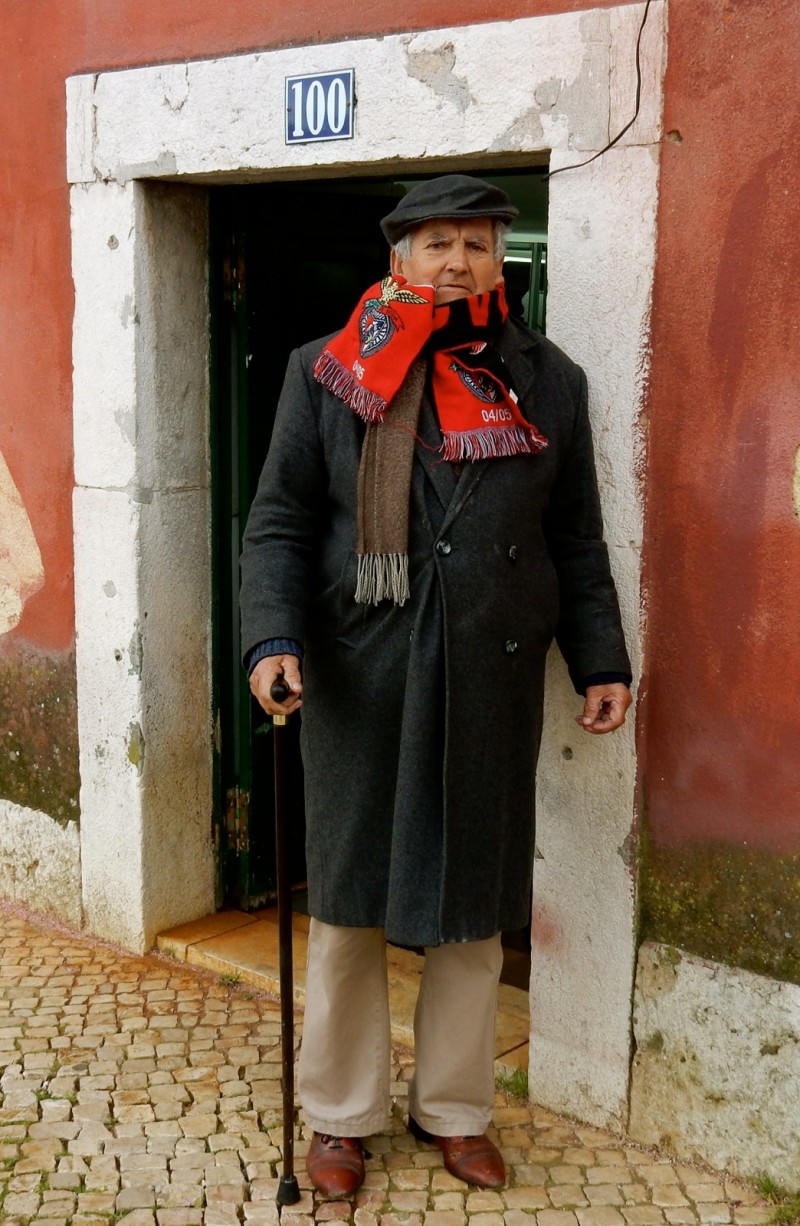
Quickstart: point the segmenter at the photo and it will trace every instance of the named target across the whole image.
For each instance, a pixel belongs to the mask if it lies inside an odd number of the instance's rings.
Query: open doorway
[[[238,605],[238,560],[244,527],[268,445],[288,357],[294,347],[343,327],[364,289],[387,273],[388,257],[378,222],[419,178],[382,178],[222,187],[211,191],[212,431],[214,509],[214,703],[216,727],[216,826],[220,871],[217,900],[248,911],[268,904],[275,896],[271,723],[251,697],[240,661]],[[546,330],[547,184],[543,169],[481,175],[506,189],[521,212],[508,244],[505,274],[510,309],[534,329]],[[302,769],[298,744],[299,718],[289,723],[289,786],[291,868],[298,910],[303,908],[305,874]],[[505,981],[527,989],[530,972],[529,931],[505,934]]]

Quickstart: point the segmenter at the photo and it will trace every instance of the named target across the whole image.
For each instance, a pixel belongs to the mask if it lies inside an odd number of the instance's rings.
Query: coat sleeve
[[[318,420],[318,404],[298,351],[291,355],[277,411],[271,443],[248,519],[241,560],[242,583],[240,597],[242,624],[241,650],[244,660],[255,645],[267,639],[291,639],[304,644],[314,553],[326,489],[326,474]]]
[[[594,674],[615,673],[630,676],[631,669],[623,633],[617,596],[603,535],[603,526],[589,417],[586,376],[577,366],[576,410],[571,438],[562,457],[545,520],[545,531],[549,552],[559,579],[559,617],[556,638],[576,690],[583,692],[585,679]]]

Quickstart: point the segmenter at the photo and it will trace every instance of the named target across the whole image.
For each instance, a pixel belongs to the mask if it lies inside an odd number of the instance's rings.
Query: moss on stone
[[[0,658],[0,796],[20,805],[43,811],[62,824],[79,818],[79,768],[75,660],[73,652],[50,655],[18,642],[5,643]]]
[[[145,747],[145,740],[141,727],[138,722],[132,722],[129,726],[127,742],[127,755],[130,762],[136,767],[139,774],[141,775],[144,763]]]
[[[696,955],[789,982],[800,983],[800,854],[783,854],[716,842],[680,848],[657,848],[650,837],[642,839],[642,870],[640,879],[641,939],[666,943]]]

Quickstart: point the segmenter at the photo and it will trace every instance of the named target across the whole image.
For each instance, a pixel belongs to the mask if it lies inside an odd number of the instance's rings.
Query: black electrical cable
[[[582,162],[558,168],[548,173],[544,178],[549,179],[555,175],[564,171],[580,168],[589,164],[600,157],[617,144],[624,135],[634,124],[639,114],[640,109],[642,86],[642,78],[640,52],[642,37],[649,11],[651,0],[646,0],[644,11],[638,34],[636,45],[636,71],[637,81],[634,113],[631,119],[607,145],[589,158]]]

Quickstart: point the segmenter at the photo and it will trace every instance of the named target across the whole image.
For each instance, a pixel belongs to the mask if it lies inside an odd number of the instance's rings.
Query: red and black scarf
[[[539,452],[548,443],[522,415],[506,368],[494,345],[508,316],[503,287],[436,307],[433,286],[409,286],[404,279],[388,277],[365,293],[345,329],[324,348],[314,366],[314,378],[367,422],[358,475],[357,514],[358,577],[355,600],[372,604],[388,598],[401,605],[410,597],[407,548],[412,460],[426,375],[443,435],[442,456],[448,461],[459,462]]]
[[[391,422],[391,405],[415,359],[426,356],[430,364],[430,386],[443,437],[443,458],[456,462],[537,452],[547,445],[544,437],[521,414],[507,369],[494,345],[509,314],[502,284],[488,292],[434,307],[434,289],[430,286],[409,286],[404,279],[389,276],[366,291],[344,330],[325,347],[314,366],[314,377],[368,422]]]

